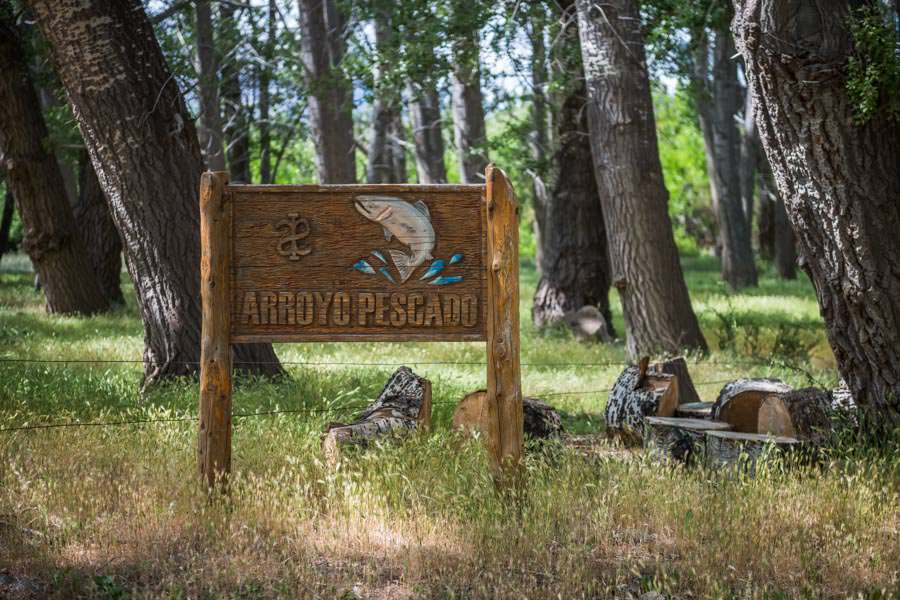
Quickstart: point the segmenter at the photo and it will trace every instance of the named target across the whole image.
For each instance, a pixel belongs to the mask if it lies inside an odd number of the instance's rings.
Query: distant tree
[[[310,120],[316,154],[319,182],[325,184],[356,183],[355,148],[352,113],[352,87],[344,71],[342,63],[345,51],[345,17],[338,2],[334,0],[298,0],[300,16],[300,47],[309,93]]]
[[[464,183],[479,183],[484,181],[484,170],[488,162],[487,143],[481,79],[479,38],[483,15],[480,2],[464,2],[460,0],[452,0],[451,5],[450,29],[452,72],[452,98],[455,140],[459,164],[460,180]]]
[[[195,29],[196,41],[197,70],[199,78],[201,109],[199,120],[199,137],[202,151],[208,168],[217,171],[224,171],[226,166],[219,94],[219,79],[212,12],[209,0],[196,0],[195,5],[196,25]]]
[[[691,305],[679,260],[667,207],[667,195],[660,163],[640,16],[640,6],[637,0],[612,0],[602,4],[587,0],[577,0],[578,21],[588,96],[587,106],[593,159],[606,227],[612,270],[612,280],[621,297],[627,332],[627,347],[632,356],[661,351],[674,353],[689,349],[705,351],[707,347]]]
[[[409,107],[414,143],[414,150],[418,179],[419,183],[446,183],[447,177],[444,161],[444,143],[442,134],[440,101],[437,88],[433,80],[427,80],[423,83],[411,83],[409,89],[410,102]]]
[[[48,312],[64,314],[92,314],[108,310],[109,304],[91,267],[78,231],[56,157],[44,147],[48,133],[39,102],[27,65],[24,49],[9,6],[5,3],[0,6],[0,159],[6,171],[7,183],[13,191],[24,226],[23,246],[30,258],[41,283]]]
[[[199,254],[199,181],[203,165],[193,121],[159,47],[151,25],[139,0],[96,0],[90,3],[62,3],[55,0],[30,0],[35,19],[48,44],[124,246],[131,280],[134,284],[145,333],[145,385],[172,376],[197,373],[200,349]],[[235,367],[252,373],[273,375],[283,373],[269,344],[241,344],[235,346]]]
[[[896,58],[896,33],[881,21],[876,1],[843,0],[829,3],[826,11],[817,0],[735,0],[734,36],[745,63],[760,136],[797,239],[805,269],[812,280],[841,375],[868,417],[862,423],[874,431],[900,428],[900,203],[900,71]]]
[[[375,57],[374,100],[372,104],[372,132],[369,140],[367,162],[367,182],[372,183],[397,183],[400,177],[395,162],[395,154],[399,151],[402,156],[405,151],[397,142],[396,136],[400,133],[397,128],[401,110],[399,91],[392,83],[388,73],[392,66],[391,58],[399,53],[398,40],[392,22],[393,4],[379,1],[374,8]]]
[[[271,102],[271,72],[274,67],[276,35],[277,36],[276,6],[274,0],[269,0],[266,25],[266,35],[261,54],[262,64],[258,66],[258,104],[259,116],[258,125],[259,133],[260,183],[269,184],[274,182],[274,175],[272,167],[271,131],[272,116],[270,112]]]
[[[241,78],[245,66],[237,51],[240,45],[239,17],[233,4],[223,2],[219,4],[218,64],[221,70],[221,99],[223,123],[222,127],[231,182],[251,182],[250,167],[250,127],[248,115],[248,108],[244,105]]]
[[[534,218],[533,230],[536,251],[535,262],[540,273],[542,266],[542,235],[547,205],[547,195],[548,155],[550,151],[549,130],[550,109],[548,95],[549,74],[547,50],[544,38],[546,30],[547,8],[543,3],[534,2],[530,7],[530,11],[519,11],[518,4],[513,8],[517,13],[521,12],[525,14],[525,23],[531,48],[531,116],[533,132],[530,141],[532,163],[532,191]],[[558,12],[569,13],[568,19],[574,19],[574,2],[565,2],[565,8]],[[584,79],[579,60],[578,67],[573,73],[576,78]],[[564,47],[561,52],[564,56],[573,54],[571,47]],[[577,24],[574,29],[575,45],[577,45]],[[560,48],[564,45],[557,41],[554,48]],[[582,98],[586,94],[582,88]],[[569,38],[573,34],[569,30]]]

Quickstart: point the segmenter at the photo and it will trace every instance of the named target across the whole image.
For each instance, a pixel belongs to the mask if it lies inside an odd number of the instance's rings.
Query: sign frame
[[[510,181],[501,169],[487,165],[484,185],[417,185],[413,184],[300,186],[266,185],[230,185],[228,172],[206,172],[202,174],[199,194],[201,258],[200,265],[202,314],[198,441],[198,471],[210,488],[225,483],[231,470],[233,365],[232,344],[244,342],[345,341],[386,341],[409,340],[460,341],[482,340],[486,342],[487,397],[482,418],[484,438],[492,471],[496,476],[505,476],[521,467],[523,448],[523,425],[519,333],[519,314],[518,205]],[[297,333],[282,335],[276,332],[235,335],[233,319],[235,268],[233,252],[235,229],[233,197],[277,192],[316,193],[349,193],[374,190],[386,193],[417,193],[482,192],[478,216],[483,238],[481,256],[482,288],[479,319],[481,332],[442,334],[438,331],[423,332],[412,329],[361,334]],[[292,247],[291,252],[303,253]]]

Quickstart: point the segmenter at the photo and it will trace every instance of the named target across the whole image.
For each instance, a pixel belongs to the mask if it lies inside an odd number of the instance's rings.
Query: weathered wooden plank
[[[202,175],[200,191],[201,283],[202,319],[198,445],[198,465],[200,473],[211,487],[223,480],[230,470],[231,453],[232,356],[230,333],[230,258],[231,208],[226,190],[228,172],[207,172]]]
[[[523,414],[520,367],[519,316],[518,206],[511,184],[502,170],[490,165],[486,168],[487,237],[488,247],[486,259],[488,308],[487,331],[487,401],[486,405],[487,433],[485,439],[495,472],[505,476],[514,475],[521,466],[523,451]]]

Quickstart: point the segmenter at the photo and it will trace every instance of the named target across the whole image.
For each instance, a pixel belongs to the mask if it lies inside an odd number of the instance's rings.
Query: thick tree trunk
[[[221,96],[223,119],[223,128],[230,178],[233,183],[250,183],[250,136],[247,109],[243,104],[241,82],[241,64],[237,57],[235,49],[240,42],[240,35],[237,25],[234,5],[222,2],[219,9],[220,21],[219,61],[222,71]]]
[[[486,142],[485,118],[480,77],[480,62],[479,33],[477,28],[466,32],[455,40],[453,46],[453,68],[451,76],[452,105],[453,109],[455,141],[459,166],[459,178],[462,183],[482,183],[484,179],[484,171],[488,161]],[[462,10],[463,6],[456,6],[457,10]]]
[[[780,196],[775,194],[773,210],[773,238],[774,243],[773,256],[777,276],[784,279],[795,279],[797,259],[796,244],[793,231],[787,214],[784,202]]]
[[[767,159],[762,155],[759,165],[760,171],[758,175],[759,203],[758,236],[759,255],[763,258],[769,260],[774,259],[775,245],[775,235],[774,216],[775,204],[778,200],[777,190],[773,189],[773,183],[771,179],[771,174],[767,171],[762,171],[763,168],[768,169],[767,165],[763,165]]]
[[[413,133],[418,182],[424,184],[447,183],[447,176],[444,161],[444,144],[442,134],[440,104],[437,88],[433,81],[419,84],[410,84],[410,115]]]
[[[752,95],[744,90],[743,136],[741,137],[740,162],[739,168],[740,176],[741,204],[748,231],[748,235],[752,236],[754,214],[755,210],[754,194],[756,186],[757,165],[762,153],[753,116]]]
[[[745,62],[761,138],[814,287],[838,366],[861,409],[872,414],[865,422],[872,429],[900,427],[900,235],[900,123],[881,110],[863,125],[853,122],[853,107],[847,95],[847,62],[853,47],[848,24],[852,7],[860,3],[846,0],[825,5],[819,0],[736,0],[733,30]]]
[[[199,118],[199,140],[207,167],[211,170],[222,171],[226,170],[222,125],[219,100],[219,86],[217,62],[211,6],[209,0],[197,0],[195,4],[197,69],[199,80],[201,111]]]
[[[135,287],[145,335],[145,385],[166,377],[197,373],[200,345],[199,258],[199,180],[203,165],[194,125],[139,0],[96,0],[88,5],[78,0],[32,0],[30,4],[50,49],[126,251],[128,269]],[[281,374],[281,369],[270,345],[236,345],[234,362],[238,367],[259,374]]]
[[[721,270],[723,279],[734,289],[757,285],[757,275],[753,256],[751,231],[744,210],[741,186],[741,140],[736,118],[741,105],[741,90],[737,76],[737,67],[733,57],[735,50],[730,32],[725,29],[715,32],[711,81],[707,80],[706,57],[706,44],[699,44],[697,82],[697,106],[706,149],[707,169],[718,223],[721,248]]]
[[[6,252],[10,250],[9,238],[14,211],[14,205],[15,201],[11,187],[8,182],[4,196],[4,204],[2,214],[0,217],[0,261]]]
[[[632,356],[661,351],[676,353],[688,348],[706,351],[707,347],[691,305],[674,240],[659,156],[638,4],[636,0],[616,0],[600,6],[590,0],[577,0],[582,55],[588,88],[588,112],[592,152],[607,234],[614,286],[620,291],[628,336],[627,347]]]
[[[79,160],[79,199],[74,211],[77,224],[91,265],[110,304],[115,305],[125,304],[120,282],[122,264],[121,260],[122,246],[120,237],[110,214],[110,209],[93,168],[88,153],[84,150]]]
[[[0,6],[0,159],[6,172],[8,186],[12,189],[24,227],[23,247],[29,256],[42,285],[48,312],[64,314],[91,314],[108,310],[109,304],[88,261],[82,241],[79,235],[56,159],[44,147],[48,133],[9,6]]]
[[[311,126],[316,153],[318,177],[321,184],[343,184],[356,182],[355,150],[352,115],[352,88],[341,64],[343,59],[345,42],[344,19],[335,0],[298,0],[300,19],[300,40],[301,56],[309,89],[309,106]]]

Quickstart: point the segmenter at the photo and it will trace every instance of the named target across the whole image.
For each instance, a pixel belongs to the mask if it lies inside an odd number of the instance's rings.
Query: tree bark
[[[395,183],[406,183],[408,180],[407,174],[406,151],[406,133],[403,120],[402,105],[398,103],[393,115],[393,118],[389,132],[389,147],[391,151],[392,181]]]
[[[743,134],[741,138],[739,171],[740,175],[741,204],[748,231],[748,236],[752,236],[753,220],[755,209],[754,194],[756,186],[757,164],[762,153],[753,116],[752,95],[745,90],[744,97]]]
[[[222,125],[219,98],[219,79],[211,8],[209,0],[197,0],[195,4],[197,69],[198,73],[201,104],[201,112],[199,118],[199,138],[201,147],[208,169],[216,171],[226,170]]]
[[[242,98],[241,74],[242,66],[235,51],[240,41],[240,35],[236,22],[237,18],[233,4],[221,3],[219,9],[220,22],[219,51],[219,61],[222,72],[221,95],[222,112],[224,118],[223,129],[230,180],[234,183],[250,183],[250,135],[247,111]]]
[[[127,265],[136,290],[145,336],[145,385],[167,377],[197,373],[200,345],[199,257],[199,180],[203,165],[194,125],[139,0],[97,0],[89,4],[75,0],[31,0],[35,18],[49,46],[126,251]],[[270,344],[235,346],[235,364],[240,368],[257,374],[277,375],[282,372]]]
[[[368,147],[367,164],[367,183],[395,183],[394,149],[396,145],[391,139],[399,107],[397,95],[386,80],[385,75],[390,66],[388,57],[394,44],[391,26],[391,16],[388,7],[380,7],[376,11],[374,22],[375,46],[378,59],[377,74],[375,80],[375,97],[372,106],[372,132]]]
[[[470,19],[468,15],[459,14],[467,9],[462,3],[457,2],[453,12],[457,30],[453,45],[453,67],[451,75],[452,102],[454,122],[454,135],[459,166],[459,178],[462,183],[482,183],[484,179],[484,171],[488,161],[486,142],[485,118],[480,77],[480,53],[478,23],[463,24]]]
[[[636,0],[617,0],[599,5],[589,0],[577,0],[582,55],[588,89],[588,113],[592,154],[606,227],[613,282],[621,297],[628,335],[627,348],[632,356],[662,351],[678,353],[685,349],[708,350],[694,313],[683,277],[667,207],[667,195],[660,164],[638,4]]]
[[[730,32],[726,28],[715,32],[711,81],[708,77],[706,65],[707,43],[699,43],[696,80],[698,113],[706,150],[707,168],[719,230],[721,246],[721,270],[723,278],[733,290],[757,285],[757,275],[753,255],[750,222],[745,215],[741,187],[741,139],[736,120],[741,104],[741,90],[737,76],[737,66],[733,58],[735,50]]]
[[[794,234],[788,217],[783,199],[776,193],[773,205],[773,220],[774,240],[773,257],[777,276],[784,279],[795,279],[797,259],[796,244]]]
[[[542,236],[548,199],[547,195],[548,157],[549,152],[547,87],[549,80],[547,61],[547,51],[544,39],[545,28],[542,14],[546,10],[542,4],[537,4],[537,10],[532,12],[529,16],[528,22],[530,26],[529,38],[532,51],[531,68],[532,105],[531,110],[532,125],[533,129],[530,143],[532,163],[532,192],[534,217],[533,230],[536,252],[535,261],[539,275],[543,275],[542,266],[543,259]],[[577,25],[568,27],[566,33],[567,37],[574,36],[577,43]],[[572,2],[562,12],[563,19],[572,17]],[[579,67],[578,78],[582,77]]]
[[[344,19],[338,8],[336,0],[298,0],[300,19],[300,38],[301,58],[307,78],[311,127],[315,146],[318,176],[320,184],[343,184],[356,182],[355,150],[352,115],[352,88],[341,64],[343,59],[345,42]]]
[[[266,41],[262,49],[263,64],[259,69],[258,75],[259,95],[259,122],[260,168],[260,183],[265,184],[270,184],[274,182],[274,175],[271,162],[271,132],[270,109],[270,90],[271,70],[274,58],[274,45],[277,28],[275,17],[276,6],[274,0],[270,0],[268,10],[267,36]]]
[[[872,413],[865,426],[872,431],[900,427],[900,235],[900,123],[881,110],[863,124],[854,122],[854,110],[847,93],[847,61],[854,47],[848,25],[852,8],[862,3],[846,0],[825,5],[819,0],[758,0],[751,2],[736,0],[733,30],[747,68],[748,83],[756,106],[756,119],[764,147],[813,284],[839,369],[861,409]]]
[[[7,184],[12,190],[22,219],[24,232],[23,247],[30,258],[42,285],[48,312],[63,314],[92,314],[108,310],[109,304],[87,259],[84,246],[78,232],[57,160],[44,147],[48,134],[37,95],[30,76],[19,36],[9,6],[0,6],[0,159],[6,172]]]
[[[2,214],[0,218],[0,261],[6,252],[10,250],[9,238],[14,210],[14,197],[11,186],[8,182],[7,184],[4,196],[4,204]]]
[[[122,264],[121,260],[122,246],[120,238],[111,216],[109,207],[87,152],[83,151],[79,159],[79,198],[74,211],[75,217],[90,263],[108,301],[112,305],[125,304],[120,282]]]
[[[444,145],[442,133],[440,103],[437,88],[435,82],[425,82],[410,84],[410,115],[413,133],[417,174],[418,182],[424,184],[447,183],[447,176],[444,161]]]

